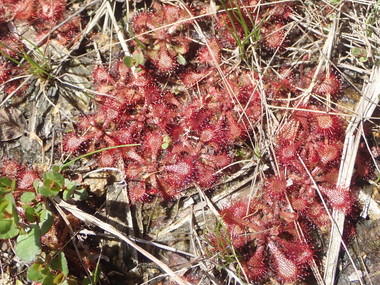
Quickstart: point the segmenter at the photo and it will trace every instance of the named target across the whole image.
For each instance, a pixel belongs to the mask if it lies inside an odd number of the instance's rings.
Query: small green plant
[[[29,268],[27,272],[27,276],[28,280],[38,282],[44,284],[54,284],[67,285],[71,283],[68,278],[69,271],[67,261],[65,255],[61,252],[53,255],[47,255],[45,260],[40,260],[32,264]]]
[[[368,61],[367,52],[364,48],[361,48],[355,47],[351,49],[351,51],[352,55],[356,57],[360,62],[364,63]]]
[[[61,193],[65,200],[71,199],[80,200],[87,198],[85,189],[79,187],[78,184],[65,178],[60,172],[60,167],[55,166],[49,171],[44,174],[42,180],[38,179],[34,181],[32,191],[26,191],[21,194],[17,187],[16,180],[5,177],[0,177],[0,239],[16,238],[15,251],[17,257],[22,261],[26,263],[34,262],[29,268],[27,276],[30,281],[35,281],[44,284],[68,284],[68,270],[66,258],[63,252],[54,253],[53,257],[51,252],[46,253],[42,251],[41,241],[41,237],[49,232],[53,224],[53,214],[49,208],[47,202],[49,197],[55,197]]]
[[[18,218],[16,209],[15,205],[15,201],[12,194],[16,186],[15,181],[5,177],[1,177],[0,180],[0,239],[5,239],[12,238],[18,235],[19,231],[18,226]]]
[[[48,171],[43,174],[41,179],[34,171],[26,169],[14,161],[7,161],[0,172],[9,174],[13,178],[7,177],[0,177],[0,239],[5,239],[16,238],[15,249],[16,256],[23,262],[27,263],[31,263],[28,270],[27,275],[28,280],[40,283],[46,285],[57,285],[80,284],[73,279],[69,275],[66,257],[62,251],[58,251],[52,250],[44,251],[41,242],[41,238],[49,232],[53,225],[54,221],[52,212],[49,208],[49,199],[60,196],[65,200],[72,200],[77,201],[86,199],[88,195],[86,189],[76,182],[66,178],[62,173],[65,169],[79,160],[103,151],[132,146],[137,145],[120,145],[100,149],[86,153],[68,161],[60,166],[54,166]],[[84,279],[82,283],[84,285],[97,283],[99,278],[99,265],[97,265],[95,271],[89,276]]]

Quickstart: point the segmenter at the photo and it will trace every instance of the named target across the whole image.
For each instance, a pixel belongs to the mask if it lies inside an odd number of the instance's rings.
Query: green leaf
[[[75,190],[76,186],[77,188],[77,183],[68,179],[65,179],[65,188],[69,190]]]
[[[64,186],[65,179],[63,175],[58,172],[56,168],[52,168],[55,169],[44,174],[44,185],[48,187],[59,191],[59,190],[63,188]]]
[[[55,276],[51,273],[49,271],[49,274],[47,274],[42,283],[42,285],[56,285],[56,283],[54,283],[54,280]]]
[[[63,200],[67,201],[67,200],[71,199],[71,198],[73,194],[74,190],[66,190],[64,191],[62,196]]]
[[[34,208],[29,206],[25,206],[27,207],[24,207],[24,210],[26,218],[29,223],[33,223],[37,221],[37,216]]]
[[[98,262],[94,271],[92,272],[90,280],[87,276],[82,282],[82,285],[94,285],[98,283],[100,278],[100,269],[99,262]]]
[[[44,184],[43,183],[40,179],[37,179],[33,181],[33,188],[37,191],[39,187],[40,187]]]
[[[17,212],[15,206],[15,202],[12,194],[7,194],[3,196],[5,197],[0,198],[0,239],[7,239],[12,238],[18,235],[19,231],[18,226],[18,217]]]
[[[93,285],[92,281],[87,277],[84,279],[83,280],[81,284],[82,285]]]
[[[59,273],[58,276],[57,274],[53,280],[53,284],[62,284],[65,279],[65,275],[63,273]]]
[[[362,49],[357,47],[353,47],[355,48],[351,48],[353,49],[351,50],[352,54],[356,57],[361,55],[362,53]]]
[[[145,59],[143,53],[139,52],[138,52],[134,54],[133,57],[135,65],[135,66],[144,65],[145,63]]]
[[[44,204],[43,207],[39,212],[38,214],[39,216],[39,225],[40,231],[41,236],[47,233],[50,229],[53,223],[53,216],[50,210],[46,209],[46,207]]]
[[[58,271],[62,272],[64,276],[68,276],[69,271],[67,261],[65,256],[63,252],[61,252],[55,256],[51,263],[51,268]]]
[[[25,192],[21,195],[20,200],[21,202],[25,204],[32,202],[36,198],[36,194],[33,192]]]
[[[142,49],[146,49],[146,47],[144,43],[137,38],[136,37],[132,39],[136,42],[136,43],[138,47]]]
[[[77,186],[77,183],[74,182],[67,179],[65,179],[65,184],[66,190],[64,190],[63,194],[63,198],[64,200],[68,200],[71,199]]]
[[[180,54],[178,54],[177,57],[177,62],[181,65],[186,65],[187,61],[186,61],[185,57]]]
[[[52,166],[51,170],[52,168],[52,172],[59,173],[60,173],[61,168],[59,167],[61,166],[56,165]]]
[[[15,249],[16,255],[22,260],[26,262],[30,262],[34,260],[35,259],[37,255],[41,253],[41,247],[40,240],[41,234],[40,229],[37,225],[33,225],[31,229],[28,233],[20,235],[17,237]]]
[[[59,190],[52,189],[48,187],[47,187],[44,185],[43,185],[38,188],[38,192],[43,196],[48,197],[53,197],[58,195],[59,191]]]
[[[11,192],[15,189],[16,185],[16,181],[6,177],[0,177],[0,194],[3,194]]]
[[[163,142],[161,146],[161,147],[163,150],[167,149],[170,145],[171,144],[171,140],[170,136],[166,135],[163,138]]]
[[[0,214],[9,214],[9,212],[7,212],[8,207],[10,203],[9,202],[7,199],[3,198],[0,201]]]
[[[93,285],[98,284],[99,279],[100,275],[100,271],[97,269],[95,269],[95,270],[92,274],[91,278],[86,277],[82,282],[82,285]]]
[[[0,220],[0,234],[4,234],[9,232],[12,226],[12,220],[8,219],[4,219]]]
[[[124,64],[129,67],[130,67],[130,68],[134,66],[134,58],[131,56],[125,56],[123,62],[124,60]]]
[[[14,237],[18,235],[19,234],[19,230],[16,223],[14,221],[0,220],[0,239],[9,239]]]
[[[28,268],[27,275],[28,280],[33,281],[41,282],[46,276],[43,271],[44,270],[44,266],[43,265],[38,263],[34,263]]]
[[[53,166],[52,171],[50,171],[44,174],[43,179],[43,185],[39,184],[39,185],[36,184],[38,192],[42,195],[48,197],[52,197],[57,195],[64,187],[65,180],[63,176],[63,175],[58,172],[61,169],[57,166]]]
[[[82,201],[87,199],[88,197],[88,193],[86,189],[82,188],[81,189],[77,189],[74,193],[73,198],[75,201]]]

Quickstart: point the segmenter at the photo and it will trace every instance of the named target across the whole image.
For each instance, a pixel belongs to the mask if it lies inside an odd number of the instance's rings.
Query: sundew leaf
[[[17,237],[15,249],[16,255],[22,260],[26,262],[31,262],[35,259],[37,255],[41,253],[41,246],[40,241],[41,233],[40,229],[38,225],[33,225],[30,230],[30,231],[24,234],[22,234]]]

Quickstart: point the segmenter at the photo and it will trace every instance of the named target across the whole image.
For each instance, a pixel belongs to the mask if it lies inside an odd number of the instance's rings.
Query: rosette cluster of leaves
[[[177,197],[184,188],[196,184],[206,189],[214,184],[219,176],[218,171],[231,163],[235,157],[231,146],[245,139],[246,133],[234,103],[226,90],[216,84],[210,89],[210,83],[205,84],[199,83],[197,89],[202,91],[197,95],[183,92],[175,94],[159,86],[158,82],[149,71],[141,67],[134,72],[121,61],[117,61],[108,69],[102,66],[96,67],[93,73],[95,86],[100,95],[97,96],[98,107],[95,113],[81,117],[73,132],[67,134],[64,140],[64,150],[70,152],[82,152],[123,145],[138,144],[138,146],[102,151],[97,158],[98,166],[107,167],[118,165],[124,166],[129,188],[130,199],[133,203],[146,200],[154,196],[169,198]],[[260,102],[258,98],[247,103],[248,90],[253,87],[246,82],[235,86],[240,92],[238,99],[248,107],[252,116],[257,119],[260,114]]]
[[[143,49],[146,57],[160,73],[167,74],[175,70],[179,63],[183,64],[185,60],[184,56],[189,52],[191,40],[185,33],[190,22],[185,20],[190,16],[185,10],[175,6],[169,5],[164,5],[157,2],[154,2],[150,11],[141,11],[134,16],[132,22],[132,27],[135,37],[136,53]]]
[[[56,37],[58,41],[65,45],[72,41],[80,29],[80,17],[76,17],[59,27],[57,31],[53,33],[50,33],[51,29],[60,23],[67,15],[66,6],[67,8],[67,0],[62,0],[0,0],[0,24],[6,24],[6,22],[16,22],[27,23],[35,29],[40,37],[42,37],[49,33],[51,38]]]
[[[230,244],[235,247],[247,277],[253,281],[263,281],[269,277],[273,277],[282,282],[295,282],[306,275],[310,264],[316,256],[312,247],[313,239],[309,233],[310,226],[325,233],[329,228],[332,222],[327,212],[333,209],[344,212],[349,220],[354,218],[355,199],[352,189],[339,187],[336,183],[338,178],[340,161],[343,145],[345,121],[339,116],[328,112],[314,104],[300,106],[298,110],[294,111],[277,134],[275,141],[275,157],[279,166],[278,173],[268,175],[264,181],[259,197],[253,199],[250,203],[235,201],[228,207],[222,210],[221,214],[227,227]],[[364,155],[359,153],[358,168],[361,174],[360,166]],[[210,240],[217,247],[217,242],[214,237]]]
[[[297,214],[288,209],[282,202],[273,200],[252,199],[250,202],[243,201],[239,201],[221,211],[221,214],[227,226],[227,230],[229,234],[223,237],[225,239],[229,238],[231,242],[226,241],[227,245],[232,243],[239,257],[246,276],[252,281],[257,282],[261,282],[270,277],[275,277],[277,280],[288,283],[297,281],[308,272],[308,263],[312,261],[314,257],[314,253],[311,244],[306,240],[300,237],[297,231]],[[299,227],[305,228],[305,225],[298,224]]]
[[[350,190],[336,186],[346,123],[334,108],[324,107],[312,98],[305,100],[300,93],[311,86],[312,97],[338,98],[341,90],[341,80],[334,70],[317,70],[314,66],[302,65],[270,71],[263,75],[236,67],[231,68],[223,63],[223,48],[235,47],[259,31],[258,39],[267,53],[281,49],[286,40],[286,26],[291,20],[296,5],[292,3],[259,6],[257,1],[242,1],[247,7],[240,8],[230,1],[224,4],[227,11],[214,14],[216,33],[190,49],[189,27],[194,23],[190,16],[193,11],[155,2],[150,10],[137,13],[132,19],[134,41],[133,56],[112,62],[109,66],[97,65],[93,71],[97,107],[95,111],[81,116],[71,132],[64,137],[63,148],[66,152],[80,153],[106,149],[98,154],[96,167],[118,167],[124,170],[131,202],[150,201],[153,197],[176,198],[187,188],[195,184],[206,190],[217,182],[222,170],[236,161],[235,146],[245,142],[259,122],[264,122],[263,101],[284,106],[294,111],[276,113],[282,123],[274,138],[273,157],[279,168],[264,179],[261,195],[249,202],[238,201],[221,211],[231,243],[235,248],[246,275],[251,281],[260,281],[273,277],[282,282],[294,282],[306,275],[315,256],[311,238],[308,233],[310,225],[324,232],[331,224],[326,210],[336,209],[348,215],[352,213],[354,198]],[[228,245],[228,241],[214,239],[214,244]],[[327,202],[328,209],[324,206],[323,199]]]

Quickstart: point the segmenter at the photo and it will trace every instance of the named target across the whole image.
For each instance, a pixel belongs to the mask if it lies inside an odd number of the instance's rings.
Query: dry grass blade
[[[338,17],[335,17],[327,38],[325,42],[320,56],[318,65],[317,66],[313,76],[310,84],[303,94],[305,97],[305,101],[306,103],[309,99],[309,98],[317,80],[317,77],[320,72],[324,63],[328,67],[328,63],[331,57],[332,49],[334,45],[334,41],[337,31],[337,27]],[[328,70],[327,67],[326,70]]]
[[[347,129],[340,170],[337,185],[337,187],[350,187],[351,179],[354,169],[354,165],[359,144],[363,128],[358,126],[364,121],[370,118],[379,101],[380,91],[380,67],[374,67],[369,82],[364,89],[360,102],[358,104],[355,113],[359,115],[352,118],[350,123]],[[324,278],[326,285],[333,285],[334,283],[340,248],[342,240],[341,237],[343,230],[345,215],[341,211],[334,210],[332,214],[334,221],[330,235],[330,239],[325,268]],[[362,283],[361,278],[358,273],[357,279]],[[343,245],[345,247],[344,242]]]
[[[141,247],[136,244],[130,239],[115,228],[108,224],[89,214],[84,212],[76,207],[64,201],[59,198],[55,198],[54,201],[60,207],[68,211],[81,220],[86,223],[94,225],[108,232],[127,243],[127,244],[135,249],[140,253],[153,262],[158,266],[174,280],[181,285],[189,285],[189,283],[183,280],[164,263]]]

